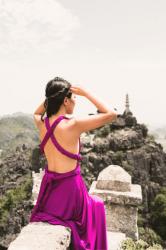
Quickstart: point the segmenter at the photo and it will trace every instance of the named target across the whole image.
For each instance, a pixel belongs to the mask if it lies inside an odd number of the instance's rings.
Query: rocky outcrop
[[[22,148],[18,147],[14,153],[9,153],[5,159],[1,159],[0,168],[1,175],[0,178],[0,249],[6,250],[11,241],[15,239],[20,232],[22,227],[26,225],[28,222],[30,212],[33,206],[31,199],[32,194],[32,190],[33,182],[32,184],[31,156],[32,152],[31,148],[27,148],[23,146]]]
[[[143,205],[140,211],[145,220],[145,225],[150,225],[149,217],[149,213],[151,209],[151,203],[159,191],[161,187],[166,186],[166,155],[161,144],[157,143],[152,136],[148,134],[148,130],[145,124],[138,124],[135,117],[133,117],[131,113],[124,115],[118,115],[116,122],[110,123],[99,129],[94,130],[83,135],[81,141],[83,145],[82,151],[83,159],[82,165],[83,175],[88,188],[89,190],[92,180],[96,180],[99,172],[109,165],[119,165],[131,175],[133,184],[140,184],[142,188],[143,200]]]
[[[166,155],[161,144],[156,142],[153,137],[149,133],[145,124],[138,124],[136,119],[131,112],[125,114],[119,115],[116,121],[87,133],[83,133],[81,136],[81,140],[82,144],[81,153],[83,157],[81,164],[82,175],[89,191],[92,181],[96,181],[100,172],[109,165],[119,165],[131,175],[133,185],[134,184],[140,184],[142,188],[143,202],[141,209],[138,210],[144,218],[144,225],[150,225],[149,216],[151,209],[151,203],[157,194],[162,186],[166,186]],[[26,149],[18,147],[17,150],[12,153],[6,155],[5,159],[0,159],[0,169],[1,171],[0,182],[1,198],[7,195],[7,190],[13,190],[23,184],[27,179],[32,178],[32,170],[39,173],[39,169],[44,167],[46,159],[40,153],[38,145],[39,141],[35,133],[36,148],[30,147]],[[8,244],[18,235],[22,227],[27,224],[31,210],[33,206],[32,201],[32,185],[28,192],[29,196],[17,203],[16,207],[11,207],[7,216],[6,219],[2,218],[2,211],[0,206],[0,233],[0,245],[2,249],[7,249]],[[27,145],[26,140],[22,139],[22,143]],[[11,126],[9,130],[13,130]],[[23,128],[26,128],[26,123]],[[8,140],[9,145],[10,140]]]

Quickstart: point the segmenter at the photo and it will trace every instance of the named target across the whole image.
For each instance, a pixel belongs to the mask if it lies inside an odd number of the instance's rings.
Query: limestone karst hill
[[[14,152],[16,147],[19,146],[21,147],[24,142],[28,147],[34,148],[38,139],[38,131],[34,123],[32,114],[26,114],[19,112],[9,115],[5,115],[0,118],[0,149],[2,150],[1,155],[1,157],[6,157],[10,151],[10,153]]]
[[[88,188],[92,180],[96,179],[100,171],[107,166],[111,164],[115,164],[123,167],[132,177],[132,183],[139,184],[142,186],[143,196],[143,206],[141,206],[139,211],[143,216],[145,225],[150,225],[149,214],[151,210],[151,205],[155,197],[159,192],[161,187],[166,187],[166,155],[161,144],[156,142],[151,134],[148,133],[148,130],[145,124],[139,124],[131,112],[125,113],[125,111],[122,115],[118,115],[117,121],[106,125],[99,129],[86,133],[82,139],[83,144],[82,155],[84,155],[84,159],[82,163],[82,167]]]
[[[139,124],[133,114],[129,111],[118,115],[117,120],[100,128],[81,135],[82,148],[81,153],[83,157],[82,165],[82,174],[89,190],[92,181],[96,179],[100,171],[111,164],[118,165],[124,168],[132,177],[132,183],[141,184],[143,193],[143,203],[138,212],[142,214],[144,221],[144,225],[150,225],[149,215],[151,211],[151,204],[155,197],[159,192],[161,187],[166,187],[166,155],[161,144],[157,143],[149,133],[145,124]],[[33,148],[29,142],[29,138],[23,137],[21,140],[22,146],[15,144],[17,141],[16,139],[12,150],[6,154],[5,158],[1,159],[0,166],[1,175],[0,180],[1,193],[0,204],[0,244],[2,249],[6,249],[10,242],[19,234],[21,227],[25,226],[28,220],[28,217],[32,208],[31,198],[32,186],[32,170],[39,171],[40,167],[44,167],[45,159],[40,153],[38,145],[40,141],[36,138],[36,146]],[[31,136],[30,130],[34,131],[35,125],[28,129],[29,136]],[[19,132],[16,129],[14,139]],[[10,144],[10,137],[6,143]],[[3,147],[2,138],[1,140],[1,147]],[[31,134],[34,136],[36,131]],[[2,120],[0,126],[3,126]],[[26,133],[26,124],[24,128]],[[12,123],[10,129],[12,131]]]

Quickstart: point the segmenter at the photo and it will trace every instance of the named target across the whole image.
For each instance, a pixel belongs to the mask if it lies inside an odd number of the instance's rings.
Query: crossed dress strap
[[[47,116],[45,119],[45,124],[47,131],[40,145],[41,152],[44,153],[44,147],[46,143],[50,136],[51,138],[51,139],[56,148],[63,154],[71,158],[79,160],[82,160],[82,157],[80,153],[76,154],[70,152],[63,148],[58,142],[55,137],[53,133],[53,131],[59,122],[63,119],[68,119],[70,118],[63,116],[65,115],[60,115],[53,123],[50,127],[49,120],[49,119]],[[80,151],[81,145],[80,140],[80,136],[79,138],[79,153]]]

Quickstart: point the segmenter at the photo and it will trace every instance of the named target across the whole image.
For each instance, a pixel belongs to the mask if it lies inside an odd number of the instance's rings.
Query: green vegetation
[[[166,240],[166,187],[161,187],[160,192],[155,196],[154,200],[151,204],[151,210],[152,208],[151,217],[151,224],[154,230],[165,240]]]
[[[154,244],[151,246],[147,243],[141,239],[137,240],[138,241],[133,241],[130,237],[126,237],[128,238],[122,241],[120,250],[163,250],[162,246],[158,244]]]
[[[35,125],[33,119],[33,115],[29,115],[23,114],[19,116],[11,115],[8,117],[4,117],[0,119],[0,148],[2,151],[1,156],[4,160],[8,155],[10,153],[16,152],[15,151],[16,147],[18,146],[22,147],[22,144],[25,144],[27,147],[34,148],[39,141],[38,131]]]
[[[8,217],[12,208],[17,206],[18,204],[23,202],[25,200],[30,199],[32,187],[33,183],[32,184],[32,179],[30,175],[26,175],[28,176],[25,176],[25,182],[23,183],[19,186],[14,189],[10,190],[7,190],[6,194],[1,197],[0,200],[0,224],[6,224],[7,222]]]
[[[146,220],[143,216],[143,211],[144,207],[143,204],[140,204],[138,207],[138,216],[137,221],[138,229],[140,226],[140,228],[144,227],[144,226],[146,222]]]
[[[149,218],[150,223],[150,227],[145,227],[146,221],[142,213],[144,207],[142,203],[138,208],[138,219],[137,223],[138,227],[139,240],[138,241],[134,241],[130,238],[129,237],[121,243],[121,250],[145,250],[143,249],[150,250],[158,250],[163,249],[162,246],[164,242],[166,235],[166,187],[161,187],[159,192],[155,197],[152,203],[151,202],[150,220]]]
[[[123,160],[122,163],[122,165],[124,169],[125,170],[129,173],[128,174],[132,175],[133,169],[133,165],[128,163],[127,160]],[[119,151],[118,150],[118,152],[119,152]]]
[[[151,246],[154,244],[158,244],[161,245],[163,244],[163,240],[161,238],[152,228],[147,227],[143,228],[145,227],[138,227],[139,240],[140,239],[144,241]]]
[[[122,161],[122,160],[124,157],[124,152],[121,150],[117,150],[114,154],[114,159],[115,157],[117,161]]]
[[[106,126],[100,127],[100,129],[95,129],[95,137],[104,137],[108,136],[111,131],[111,129],[109,124],[104,125]]]

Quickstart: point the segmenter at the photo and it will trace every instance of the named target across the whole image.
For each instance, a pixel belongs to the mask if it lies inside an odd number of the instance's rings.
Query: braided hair
[[[46,86],[45,90],[45,94],[46,98],[44,102],[45,111],[42,115],[40,120],[44,121],[43,117],[46,111],[47,117],[51,117],[50,116],[57,113],[64,100],[65,97],[71,98],[72,93],[70,89],[71,85],[70,83],[62,78],[58,77],[55,77],[55,78],[49,81]]]

